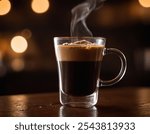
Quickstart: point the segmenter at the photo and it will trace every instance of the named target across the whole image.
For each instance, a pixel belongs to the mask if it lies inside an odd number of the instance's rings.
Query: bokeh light
[[[24,60],[20,58],[15,58],[17,59],[13,59],[11,63],[11,66],[14,71],[22,71],[24,69],[25,65]]]
[[[27,39],[31,38],[32,34],[31,30],[29,29],[25,29],[21,32],[21,36],[22,34],[24,38],[25,37]]]
[[[40,13],[38,14],[45,13],[49,8],[50,4],[48,0],[32,0],[31,6],[33,11],[36,13]]]
[[[21,36],[16,36],[12,38],[11,42],[11,46],[12,50],[16,52],[17,53],[21,53],[25,52],[28,46],[28,44],[25,38]]]
[[[141,6],[146,8],[150,8],[150,0],[139,0],[139,2]]]
[[[11,4],[9,0],[0,0],[0,15],[5,15],[9,12],[11,8]]]

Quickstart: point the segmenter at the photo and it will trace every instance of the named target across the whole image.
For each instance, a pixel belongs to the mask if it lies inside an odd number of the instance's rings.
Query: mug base
[[[93,94],[86,96],[72,96],[65,93],[61,91],[60,92],[60,101],[62,105],[74,107],[83,108],[89,108],[93,106],[97,103],[98,99],[98,90],[96,90]]]

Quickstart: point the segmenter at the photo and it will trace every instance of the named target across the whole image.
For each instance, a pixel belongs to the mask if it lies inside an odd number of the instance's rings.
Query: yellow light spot
[[[146,8],[149,8],[150,6],[150,0],[139,0],[140,5]]]
[[[49,8],[50,4],[48,0],[32,0],[31,6],[33,11],[36,13],[40,13],[38,14],[42,13],[45,13]]]
[[[12,50],[16,52],[17,53],[21,53],[25,52],[28,46],[27,42],[25,38],[21,36],[16,36],[12,38],[11,42],[11,46]]]
[[[11,8],[11,4],[9,0],[0,0],[0,15],[5,15],[9,12]]]

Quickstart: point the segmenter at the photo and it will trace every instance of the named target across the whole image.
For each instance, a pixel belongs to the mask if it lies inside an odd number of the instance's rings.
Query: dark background
[[[31,10],[31,0],[10,0],[12,6],[10,12],[4,16],[0,16],[0,86],[0,95],[8,94],[29,93],[58,91],[58,84],[57,67],[53,44],[53,37],[58,36],[70,36],[71,9],[78,4],[85,0],[49,0],[50,4],[49,10],[45,13],[41,14],[37,14]],[[101,36],[107,38],[107,47],[114,47],[120,49],[126,56],[128,63],[127,73],[121,81],[112,87],[133,86],[150,86],[150,16],[150,8],[145,8],[141,6],[137,0],[107,0],[102,8],[98,9],[91,13],[87,20],[87,24],[89,28],[92,32],[94,36]],[[101,79],[109,79],[113,77],[118,73],[119,67],[119,61],[117,57],[107,56],[104,60],[102,67]],[[28,49],[22,54],[14,54],[10,48],[10,40],[16,35],[21,35],[27,38],[28,44]],[[22,61],[13,66],[13,62],[18,58]],[[16,69],[23,61],[24,67],[20,69]]]

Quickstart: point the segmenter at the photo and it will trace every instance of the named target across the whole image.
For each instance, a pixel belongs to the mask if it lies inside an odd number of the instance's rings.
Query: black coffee
[[[97,88],[96,85],[97,85],[97,81],[99,77],[100,73],[100,69],[101,61],[59,61],[60,67],[61,76],[62,82],[62,88],[64,93],[74,96],[84,96],[89,95],[93,93],[94,93]]]

